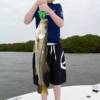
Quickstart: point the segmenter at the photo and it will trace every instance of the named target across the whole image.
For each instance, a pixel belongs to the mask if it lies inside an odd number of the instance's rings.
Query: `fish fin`
[[[42,89],[41,93],[44,94],[48,95],[48,90],[46,86],[43,86]]]
[[[40,93],[41,93],[42,87],[40,86],[37,87],[37,92]]]
[[[42,85],[40,87],[39,85],[37,89],[38,93],[49,95],[48,94],[48,88],[46,86]]]

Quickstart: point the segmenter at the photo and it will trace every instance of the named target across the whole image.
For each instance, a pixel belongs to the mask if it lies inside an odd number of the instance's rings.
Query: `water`
[[[0,52],[0,100],[1,100],[12,97],[23,94],[31,92],[36,90],[36,87],[31,83],[33,82],[32,77],[32,52]],[[66,54],[65,54],[67,66],[67,82],[62,85],[63,86],[68,85],[66,86],[73,85],[78,85],[93,84],[100,83],[100,54],[91,54],[93,53],[87,54],[72,54],[68,53]],[[50,85],[50,88],[52,88],[52,85]]]

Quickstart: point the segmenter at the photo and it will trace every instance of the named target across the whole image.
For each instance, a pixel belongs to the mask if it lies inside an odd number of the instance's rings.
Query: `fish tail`
[[[43,94],[48,95],[48,88],[46,86],[42,85],[40,87],[39,85],[37,89],[38,93],[39,93]]]
[[[42,89],[41,93],[44,94],[48,95],[46,94],[48,94],[48,90],[46,86],[43,86]]]

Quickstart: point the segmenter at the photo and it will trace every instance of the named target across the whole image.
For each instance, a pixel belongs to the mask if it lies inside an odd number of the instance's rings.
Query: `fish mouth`
[[[43,39],[45,36],[45,34],[39,34],[38,38],[41,39]]]

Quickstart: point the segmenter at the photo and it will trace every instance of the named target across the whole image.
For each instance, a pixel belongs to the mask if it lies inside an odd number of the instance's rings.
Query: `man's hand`
[[[44,3],[43,0],[37,0],[36,3],[37,7],[38,6]]]
[[[44,4],[39,5],[39,9],[44,11],[48,13],[49,13],[51,9],[49,7],[46,3],[42,3]]]

